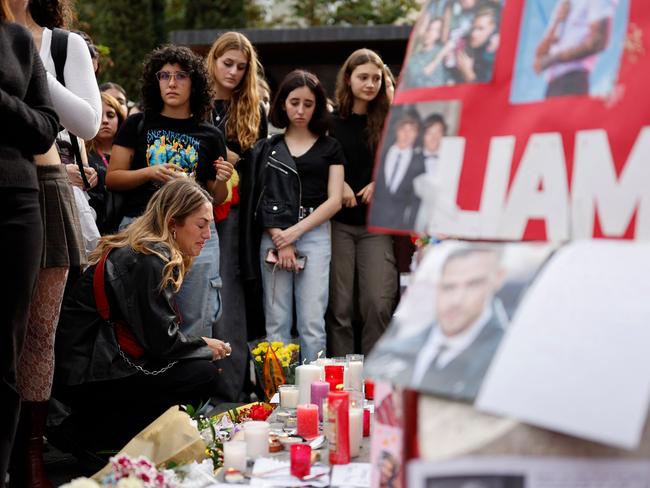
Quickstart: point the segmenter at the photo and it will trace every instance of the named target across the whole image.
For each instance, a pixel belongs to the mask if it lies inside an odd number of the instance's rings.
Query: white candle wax
[[[315,381],[320,381],[322,368],[316,365],[301,365],[296,367],[296,383],[299,387],[298,404],[306,404],[310,403],[311,397],[311,383]]]
[[[360,449],[363,438],[363,409],[351,408],[349,411],[349,428],[350,450],[350,457],[357,457],[360,453]]]
[[[246,469],[246,464],[247,444],[243,441],[231,441],[223,443],[224,457],[224,469],[233,468],[243,473]]]
[[[261,421],[249,421],[244,423],[244,430],[246,442],[246,453],[248,457],[254,459],[261,456],[267,456],[269,452],[269,423]]]
[[[299,388],[280,388],[280,406],[284,408],[293,409],[297,407],[299,399]]]
[[[363,387],[363,361],[350,361],[348,365],[346,372],[347,376],[346,375],[347,380],[346,384],[348,388],[357,391],[362,391]]]

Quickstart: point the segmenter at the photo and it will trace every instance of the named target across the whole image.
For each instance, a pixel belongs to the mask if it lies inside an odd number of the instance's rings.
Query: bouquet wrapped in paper
[[[283,384],[293,384],[295,381],[295,368],[299,363],[300,347],[297,339],[286,343],[278,341],[271,342],[263,339],[255,342],[249,343],[251,353],[255,367],[256,375],[258,384],[264,393],[265,400],[269,401],[277,391],[278,387]]]

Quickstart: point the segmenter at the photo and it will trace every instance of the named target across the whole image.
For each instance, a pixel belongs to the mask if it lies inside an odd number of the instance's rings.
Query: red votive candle
[[[325,381],[330,384],[330,391],[337,391],[339,386],[344,384],[344,365],[327,365],[324,367],[325,373]]]
[[[363,436],[365,437],[369,437],[370,435],[370,410],[367,408],[364,409],[363,418]]]
[[[319,410],[317,406],[318,405],[310,404],[297,405],[297,434],[306,439],[312,439],[318,436]]]
[[[365,396],[366,400],[374,400],[374,383],[373,381],[369,379],[365,379],[364,381],[365,389]]]
[[[311,446],[307,444],[293,444],[290,449],[290,471],[291,475],[300,478],[310,475],[311,457]]]

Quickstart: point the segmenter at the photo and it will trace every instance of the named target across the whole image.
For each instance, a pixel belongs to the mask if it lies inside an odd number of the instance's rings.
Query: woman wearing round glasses
[[[225,160],[226,148],[223,133],[203,119],[210,109],[211,97],[207,74],[202,59],[184,47],[168,46],[151,51],[145,62],[142,79],[142,96],[144,112],[130,116],[116,135],[106,179],[107,189],[124,193],[122,229],[143,213],[151,197],[165,183],[181,177],[191,176],[211,193],[215,204],[223,201],[227,194],[227,182],[233,171],[232,165]],[[188,335],[212,337],[212,324],[218,317],[220,310],[219,246],[213,222],[211,225],[211,237],[194,263],[193,272],[187,276],[175,300],[182,318],[181,330]]]

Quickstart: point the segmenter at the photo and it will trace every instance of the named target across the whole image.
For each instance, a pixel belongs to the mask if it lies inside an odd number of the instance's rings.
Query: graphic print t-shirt
[[[125,121],[115,137],[114,144],[135,150],[131,166],[131,171],[160,164],[171,163],[181,168],[188,176],[193,175],[200,184],[205,186],[208,180],[215,180],[216,174],[213,163],[219,156],[226,157],[226,149],[224,136],[216,127],[204,122],[199,122],[194,119],[176,119],[153,113],[139,113],[131,116]],[[141,186],[125,192],[124,215],[131,217],[136,217],[142,214],[150,198],[161,185],[154,182],[148,182]],[[138,127],[144,118],[141,128]]]

